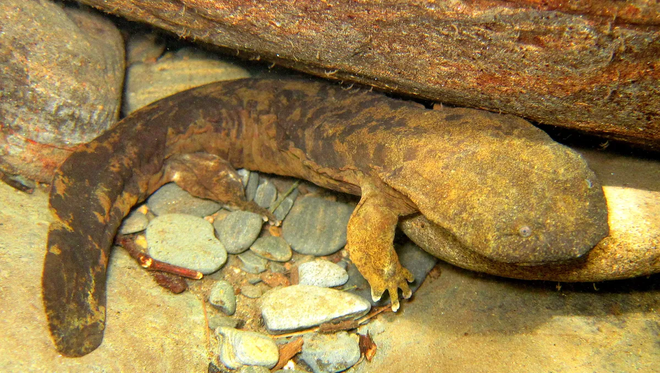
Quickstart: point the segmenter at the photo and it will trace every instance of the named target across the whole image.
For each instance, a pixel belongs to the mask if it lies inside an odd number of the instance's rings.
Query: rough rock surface
[[[269,2],[267,7],[258,2],[198,0],[81,0],[106,11],[152,24],[191,39],[226,47],[253,58],[259,58],[325,77],[360,83],[456,105],[478,107],[515,114],[538,122],[575,128],[660,148],[659,42],[660,4],[643,0],[625,2],[590,0],[575,2],[516,0],[512,1],[462,0],[449,2],[405,1],[296,1],[277,0]]]
[[[121,34],[110,21],[92,12],[71,7],[64,7],[48,1],[3,0],[0,4],[0,102],[0,171],[11,174],[19,174],[38,181],[50,182],[55,169],[76,145],[88,142],[115,123],[119,110],[124,71],[124,50]]]
[[[185,48],[175,52],[168,52],[156,61],[141,62],[135,63],[128,68],[126,83],[126,94],[124,98],[124,105],[122,109],[126,115],[148,104],[178,92],[215,81],[236,79],[250,77],[249,73],[241,67],[230,62],[221,60],[216,56],[192,48]]]

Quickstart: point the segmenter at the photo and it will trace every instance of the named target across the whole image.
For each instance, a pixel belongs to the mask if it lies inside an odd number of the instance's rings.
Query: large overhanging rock
[[[204,0],[81,0],[105,11],[153,24],[188,38],[233,49],[239,52],[324,77],[356,82],[455,105],[477,107],[514,114],[542,123],[574,128],[660,149],[660,31],[660,5],[644,0],[623,2],[612,0],[588,0],[576,2],[517,0],[508,1],[466,0],[435,2],[416,0],[318,1],[314,0],[257,2]]]

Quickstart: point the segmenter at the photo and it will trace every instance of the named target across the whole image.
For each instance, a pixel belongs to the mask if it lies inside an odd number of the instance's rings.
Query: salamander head
[[[464,142],[453,148],[451,156],[446,155],[448,148],[438,149],[432,139],[415,159],[406,161],[386,178],[385,182],[412,200],[427,219],[449,231],[464,247],[496,261],[530,265],[570,260],[584,255],[608,234],[607,207],[601,185],[582,157],[571,149],[543,137],[530,140],[523,137],[513,137],[492,141]]]

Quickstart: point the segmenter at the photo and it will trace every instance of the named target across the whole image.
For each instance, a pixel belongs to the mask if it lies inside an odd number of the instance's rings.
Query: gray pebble
[[[323,287],[333,287],[345,284],[348,280],[349,276],[345,269],[336,264],[326,260],[317,259],[312,261],[301,264],[298,269],[299,273],[299,284],[306,285],[311,285]]]
[[[265,271],[267,266],[268,262],[267,260],[257,255],[251,251],[247,251],[237,256],[241,261],[242,267],[245,271],[250,273],[257,274]]]
[[[274,367],[279,358],[279,353],[276,343],[268,336],[260,333],[244,331],[225,327],[220,327],[216,330],[216,334],[223,337],[220,349],[220,359],[223,364],[231,369],[236,369],[244,365],[261,366],[269,368]]]
[[[174,183],[167,183],[150,196],[147,201],[147,205],[155,215],[160,215],[178,213],[192,215],[200,217],[211,215],[220,210],[221,206],[219,203],[209,200],[194,197]]]
[[[435,266],[437,259],[424,251],[412,242],[408,242],[395,248],[401,265],[409,270],[413,275],[415,280],[408,284],[413,293],[419,288],[431,269]],[[370,287],[368,283],[357,269],[352,262],[348,267],[349,280],[346,284],[346,287],[354,287],[350,292],[370,300],[373,306],[383,306],[390,303],[389,293],[385,292],[379,301],[375,302],[371,299]]]
[[[256,172],[250,172],[247,184],[245,188],[245,195],[247,200],[250,201],[254,200],[259,183],[259,174]]]
[[[332,373],[344,371],[357,363],[360,357],[359,340],[357,335],[349,335],[346,331],[333,334],[308,334],[303,337],[304,342],[301,357],[312,369],[314,373]]]
[[[212,225],[207,221],[198,217],[182,214],[169,214],[160,216],[152,220],[147,228],[146,235],[148,247],[148,253],[155,259],[174,265],[199,271],[204,274],[209,274],[218,270],[227,261],[227,253],[221,242],[214,237]]]
[[[345,203],[335,202],[316,197],[305,197],[297,201],[283,224],[283,236],[290,244],[293,250],[300,253],[318,256],[328,255],[337,251],[346,244],[346,230],[348,221],[353,210],[354,206]]]
[[[266,259],[281,262],[285,262],[291,259],[292,255],[292,250],[286,240],[281,237],[269,236],[257,238],[250,248],[254,253]]]
[[[233,287],[229,282],[224,280],[221,280],[216,282],[214,286],[211,290],[209,298],[209,303],[219,309],[223,312],[228,315],[233,315],[236,310],[236,298],[235,293]]]
[[[248,298],[253,299],[254,299],[258,298],[262,296],[264,292],[262,288],[262,287],[250,284],[245,284],[241,286],[241,294]]]
[[[426,277],[436,264],[438,259],[425,251],[412,242],[406,242],[406,243],[398,247],[396,251],[399,258],[400,263],[412,273],[415,279],[409,286],[413,292],[419,288]]]
[[[248,283],[254,285],[262,282],[262,279],[257,275],[259,274],[251,274],[246,276]]]
[[[288,214],[293,206],[296,199],[299,194],[299,190],[296,188],[285,198],[282,201],[278,206],[273,213],[277,219],[281,221],[285,219]]]
[[[286,287],[273,289],[262,296],[261,311],[267,328],[272,331],[284,331],[297,330],[314,326],[327,322],[359,317],[367,313],[371,307],[368,301],[356,295],[334,289],[305,285],[294,285]]]
[[[213,224],[216,230],[218,237],[230,254],[238,254],[243,252],[248,249],[255,240],[259,234],[263,223],[263,218],[259,215],[251,212],[243,211],[234,211],[228,215],[225,219],[217,221]]]
[[[249,179],[250,173],[250,171],[246,169],[241,168],[241,169],[236,170],[238,175],[241,177],[241,181],[243,185],[244,188],[244,190],[247,185]]]
[[[128,234],[140,232],[146,229],[149,223],[147,216],[141,212],[137,210],[132,210],[129,214],[123,221],[119,229],[119,234]]]
[[[262,179],[262,182],[259,184],[255,194],[254,200],[259,206],[267,209],[274,203],[277,197],[277,190],[275,186],[270,181],[266,179]]]
[[[282,264],[277,262],[270,262],[269,264],[269,268],[271,272],[276,273],[286,273],[287,271],[286,267]]]

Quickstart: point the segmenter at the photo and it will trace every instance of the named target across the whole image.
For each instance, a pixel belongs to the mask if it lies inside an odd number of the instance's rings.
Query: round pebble
[[[220,327],[216,330],[216,334],[223,336],[220,348],[220,359],[223,364],[231,369],[237,369],[244,365],[263,366],[269,368],[274,367],[279,358],[279,352],[276,344],[269,336],[254,332],[242,331],[236,329],[225,327]]]
[[[146,233],[148,252],[154,259],[174,265],[199,271],[204,274],[209,274],[218,270],[227,261],[227,253],[220,241],[215,238],[212,225],[204,219],[190,215],[180,214],[168,214],[157,217],[149,223]]]
[[[129,214],[123,221],[120,227],[118,232],[121,234],[130,234],[140,232],[146,229],[149,223],[147,216],[141,212],[137,210],[132,210]]]
[[[253,299],[254,299],[258,298],[262,296],[264,292],[262,289],[262,287],[250,284],[245,284],[241,286],[241,294],[248,298]]]
[[[238,175],[241,177],[241,181],[244,187],[244,190],[247,185],[249,179],[250,171],[246,169],[241,168],[241,169],[236,170]]]
[[[292,251],[288,243],[282,237],[268,236],[258,238],[249,249],[262,258],[279,262],[285,262],[291,259],[292,255]]]
[[[311,285],[323,287],[333,287],[345,284],[348,280],[349,276],[345,269],[336,264],[326,260],[320,260],[320,259],[301,264],[298,269],[299,273],[299,284],[306,285]]]
[[[216,230],[218,237],[230,254],[240,254],[249,248],[251,244],[255,241],[261,230],[263,220],[261,216],[252,212],[242,211],[234,211],[228,215],[225,219],[217,221],[213,224]]]
[[[276,262],[271,262],[269,268],[271,272],[278,273],[282,274],[287,272],[287,268],[283,264]]]
[[[322,323],[359,317],[367,313],[371,307],[370,303],[365,299],[356,295],[338,290],[307,285],[293,285],[288,287],[274,289],[263,295],[261,305],[262,316],[267,328],[272,331],[284,331],[297,330],[318,325]]]
[[[282,226],[283,236],[295,251],[304,254],[318,256],[330,255],[343,247],[346,243],[346,233],[348,221],[355,206],[347,204],[328,200],[316,197],[305,197],[298,199]]]
[[[293,206],[296,199],[299,194],[299,190],[296,188],[285,198],[282,201],[278,206],[273,213],[277,220],[283,221],[286,217],[290,211]]]
[[[169,183],[164,185],[148,198],[147,205],[155,215],[171,214],[175,213],[192,215],[200,217],[211,215],[221,209],[221,205],[213,201],[194,197],[174,183]]]
[[[241,261],[242,267],[245,271],[250,273],[257,274],[265,271],[267,266],[268,262],[267,260],[257,255],[251,251],[247,251],[238,255],[238,257]]]
[[[301,357],[312,369],[316,373],[332,373],[344,371],[357,363],[360,357],[359,340],[357,335],[349,335],[346,331],[332,334],[306,334],[303,338],[304,342]]]
[[[229,282],[224,280],[221,280],[216,282],[210,293],[209,299],[209,303],[219,309],[224,313],[228,315],[233,315],[236,310],[236,298],[235,293],[233,287]]]
[[[245,195],[247,200],[250,201],[254,200],[259,183],[259,174],[256,172],[250,172],[249,175],[247,184],[245,188]]]
[[[277,190],[275,186],[267,179],[263,179],[263,181],[259,184],[255,193],[254,202],[261,207],[265,208],[269,208],[275,201],[277,197]]]

